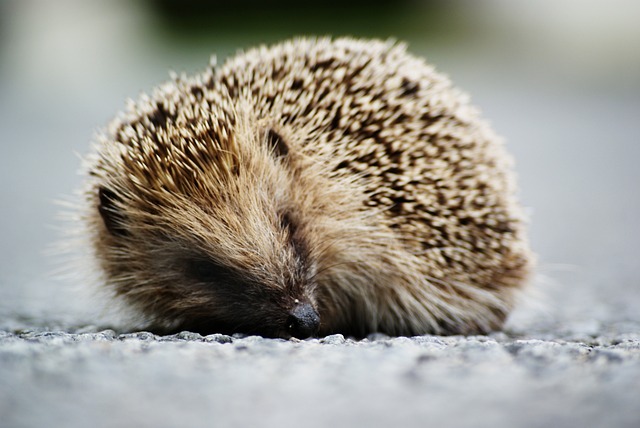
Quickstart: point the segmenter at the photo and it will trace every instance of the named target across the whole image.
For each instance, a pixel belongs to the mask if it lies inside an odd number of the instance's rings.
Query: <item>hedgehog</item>
[[[500,140],[469,103],[468,97],[423,60],[410,54],[402,42],[344,38],[303,38],[241,52],[217,68],[214,57],[205,72],[191,77],[180,75],[134,102],[99,134],[86,161],[83,223],[106,288],[141,315],[151,330],[254,335],[278,338],[304,338],[337,333],[361,338],[375,332],[391,335],[476,334],[500,329],[532,271],[533,257],[526,238],[526,220],[518,203],[511,161]]]

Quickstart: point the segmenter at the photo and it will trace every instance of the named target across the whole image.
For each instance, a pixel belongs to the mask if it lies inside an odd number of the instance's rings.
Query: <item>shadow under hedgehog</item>
[[[516,198],[510,160],[497,137],[449,80],[393,42],[322,38],[298,39],[237,54],[218,69],[213,65],[196,77],[177,77],[131,105],[100,136],[86,162],[87,176],[82,217],[106,286],[144,316],[149,327],[158,331],[190,330],[205,333],[240,333],[289,338],[339,333],[361,337],[374,331],[395,335],[483,333],[501,327],[534,263],[525,235],[525,222]]]

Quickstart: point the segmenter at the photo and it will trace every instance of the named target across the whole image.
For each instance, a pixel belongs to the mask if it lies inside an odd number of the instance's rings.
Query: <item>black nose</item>
[[[286,327],[289,333],[294,337],[301,339],[307,338],[317,333],[320,322],[320,317],[313,307],[307,303],[298,303],[293,309],[288,317]]]

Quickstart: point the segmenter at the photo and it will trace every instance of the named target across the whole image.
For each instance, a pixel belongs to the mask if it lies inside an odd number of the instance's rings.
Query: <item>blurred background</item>
[[[87,301],[89,287],[54,280],[46,248],[58,238],[55,200],[70,195],[81,185],[79,156],[86,153],[95,130],[105,125],[126,102],[167,79],[169,71],[193,73],[203,70],[214,53],[220,62],[240,49],[302,35],[346,35],[407,40],[411,52],[424,57],[471,95],[473,101],[504,138],[517,163],[522,200],[531,213],[531,238],[541,266],[536,286],[543,296],[544,311],[524,304],[509,324],[516,330],[582,327],[595,330],[611,325],[636,325],[640,320],[640,264],[638,260],[640,185],[640,2],[632,0],[344,1],[172,1],[0,0],[0,324],[0,329],[51,326],[66,328],[97,322],[98,307]]]

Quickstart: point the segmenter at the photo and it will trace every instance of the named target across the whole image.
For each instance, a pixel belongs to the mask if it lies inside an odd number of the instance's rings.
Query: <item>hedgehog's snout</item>
[[[310,303],[297,302],[294,308],[292,309],[286,322],[286,331],[295,338],[304,339],[315,335],[318,331],[320,323],[320,318],[317,312]]]

